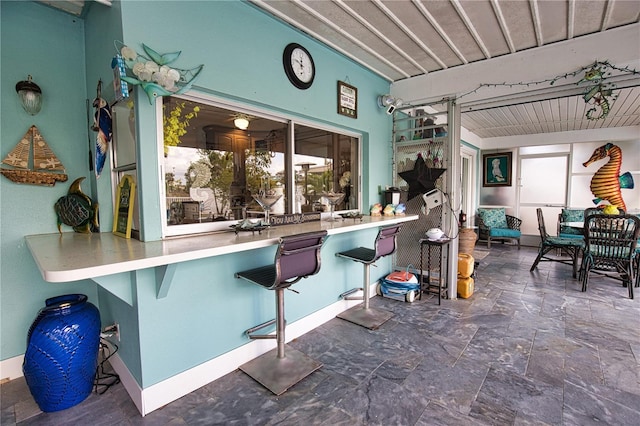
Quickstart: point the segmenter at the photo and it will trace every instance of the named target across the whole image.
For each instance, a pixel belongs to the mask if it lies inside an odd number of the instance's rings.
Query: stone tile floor
[[[235,425],[592,425],[640,425],[640,288],[635,300],[628,299],[627,292],[616,280],[592,277],[588,293],[582,293],[579,282],[571,278],[571,267],[558,263],[542,263],[534,273],[528,271],[537,253],[536,249],[495,245],[479,265],[475,292],[470,299],[446,300],[439,307],[435,298],[428,296],[411,304],[376,296],[370,304],[395,312],[395,316],[374,332],[336,318],[291,343],[294,347],[321,361],[324,366],[278,398],[238,370],[142,418],[120,383],[101,395],[94,394],[75,407],[57,413],[41,413],[21,378],[2,385],[2,425]]]

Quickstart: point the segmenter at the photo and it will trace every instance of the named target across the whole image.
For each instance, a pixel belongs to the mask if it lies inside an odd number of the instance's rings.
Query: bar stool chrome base
[[[280,395],[288,389],[315,371],[321,368],[323,364],[309,357],[303,353],[286,345],[286,355],[282,358],[278,358],[277,353],[278,349],[276,348],[240,366],[239,369],[247,374],[272,392],[276,395]]]
[[[395,315],[393,313],[385,310],[373,308],[365,308],[360,304],[337,315],[337,317],[369,329],[375,330]]]
[[[400,225],[395,225],[381,228],[376,238],[375,249],[361,247],[337,253],[336,256],[361,263],[363,264],[363,281],[362,288],[358,288],[350,290],[340,295],[343,300],[363,300],[363,304],[355,306],[337,315],[337,317],[369,329],[374,330],[378,328],[395,315],[391,312],[370,307],[370,266],[378,259],[383,256],[389,255],[395,251],[395,237],[400,230]],[[363,297],[350,297],[349,295],[359,290],[363,291]]]
[[[320,253],[327,231],[321,231],[281,237],[274,264],[235,273],[235,278],[241,278],[275,292],[276,306],[276,318],[246,330],[245,334],[251,339],[276,339],[276,348],[240,366],[240,370],[244,372],[276,395],[280,395],[292,386],[323,366],[318,362],[298,351],[285,345],[285,331],[286,327],[284,297],[284,291],[292,285],[302,279],[318,273],[320,269]],[[275,334],[259,334],[255,332],[276,324]]]

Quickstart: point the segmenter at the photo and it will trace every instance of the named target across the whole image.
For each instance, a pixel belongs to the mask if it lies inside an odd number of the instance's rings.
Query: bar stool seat
[[[396,224],[381,227],[375,241],[375,249],[360,247],[337,253],[336,256],[362,263],[364,267],[363,287],[355,288],[340,295],[340,297],[346,300],[363,300],[363,304],[356,306],[337,315],[337,317],[373,330],[378,328],[393,316],[393,313],[382,309],[372,308],[369,305],[370,293],[370,265],[380,258],[394,253],[396,249],[396,237],[401,229],[401,225]],[[360,290],[364,292],[362,297],[354,297],[350,295]]]
[[[327,234],[326,230],[289,236],[280,238],[279,245],[276,252],[274,264],[235,273],[235,277],[243,279],[269,290],[274,290],[276,297],[276,318],[245,331],[250,339],[276,339],[277,344],[276,348],[238,367],[243,371],[275,394],[280,395],[307,376],[321,367],[321,363],[294,349],[289,347],[285,343],[285,329],[286,325],[284,303],[284,290],[300,280],[318,273],[321,265],[320,251]],[[273,324],[277,325],[275,334],[253,334],[258,331]]]

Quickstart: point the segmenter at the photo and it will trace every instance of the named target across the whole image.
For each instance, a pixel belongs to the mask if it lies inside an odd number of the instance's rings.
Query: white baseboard
[[[144,389],[140,387],[137,381],[117,353],[112,356],[109,361],[114,370],[118,373],[120,379],[135,405],[143,416],[198,389],[203,386],[235,370],[241,365],[267,352],[276,346],[275,340],[253,340],[238,348],[156,384]],[[334,318],[340,313],[360,303],[358,300],[341,300],[286,326],[286,338],[287,342],[297,338],[314,329]],[[0,378],[12,380],[23,376],[22,367],[24,355],[0,361]],[[377,282],[372,285],[370,293],[375,296],[375,287]],[[362,296],[362,291],[357,291],[351,297]]]
[[[110,360],[111,365],[120,376],[121,381],[138,409],[143,416],[198,389],[203,386],[235,370],[243,364],[276,347],[276,340],[264,340],[253,340],[239,348],[231,351],[144,389],[140,388],[139,384],[116,353]],[[286,338],[287,342],[299,337],[334,318],[340,313],[362,302],[341,300],[333,304],[286,326]],[[362,295],[362,290],[352,296]],[[370,293],[375,295],[375,286]]]
[[[23,376],[22,366],[24,358],[24,354],[14,357],[0,361],[0,382],[3,382],[16,379]]]

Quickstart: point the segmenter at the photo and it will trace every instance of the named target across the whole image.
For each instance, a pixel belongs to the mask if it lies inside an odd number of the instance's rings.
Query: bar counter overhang
[[[31,235],[24,238],[45,281],[53,283],[91,280],[99,286],[100,308],[108,319],[121,323],[120,351],[110,360],[142,416],[234,370],[240,365],[273,348],[274,341],[257,340],[251,341],[239,331],[274,315],[272,303],[263,301],[264,296],[233,277],[233,272],[273,261],[273,256],[279,237],[325,229],[329,236],[322,250],[322,269],[317,275],[308,279],[309,283],[287,308],[287,342],[310,331],[360,302],[339,299],[338,295],[361,280],[361,271],[349,263],[335,257],[335,252],[354,246],[358,237],[372,243],[379,226],[418,220],[418,215],[365,217],[361,220],[347,219],[335,222],[321,221],[271,227],[261,232],[225,232],[195,235],[150,242],[122,238],[110,233],[90,234],[71,233]],[[194,306],[181,315],[177,311],[189,297],[194,297]],[[193,323],[195,318],[203,318],[207,325]],[[179,340],[185,348],[182,353],[174,340]],[[199,272],[204,278],[200,280],[191,277]],[[216,340],[209,347],[203,339]]]

